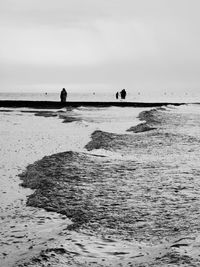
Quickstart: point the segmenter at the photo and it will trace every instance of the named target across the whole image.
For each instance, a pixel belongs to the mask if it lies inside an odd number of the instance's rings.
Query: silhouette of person
[[[126,97],[126,90],[124,89],[122,89],[121,93],[120,91],[121,99],[125,99]]]
[[[66,102],[67,94],[66,90],[64,89],[66,88],[63,88],[60,94],[60,99],[62,103],[65,102]]]
[[[118,99],[119,95],[118,91],[116,94],[116,99]]]

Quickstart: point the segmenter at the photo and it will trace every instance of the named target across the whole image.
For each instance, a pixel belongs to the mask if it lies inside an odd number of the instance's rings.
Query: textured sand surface
[[[139,127],[135,127],[130,114],[125,121],[120,121],[120,116],[113,122],[105,111],[98,111],[94,116],[94,110],[78,111],[75,117],[73,111],[69,113],[67,117],[61,112],[57,113],[46,111],[33,112],[3,111],[1,137],[1,174],[2,178],[1,199],[2,203],[1,214],[1,267],[12,266],[27,266],[41,267],[48,266],[141,266],[200,266],[199,250],[200,246],[199,227],[199,128],[199,114],[187,113],[187,108],[180,113],[171,106],[172,111],[159,109],[141,113],[140,117],[142,122]],[[36,190],[20,188],[17,175],[22,172],[23,185]],[[26,196],[29,196],[27,204],[31,207],[25,207]],[[89,151],[83,150],[85,144]],[[92,140],[89,136],[93,131]],[[125,134],[125,129],[131,130]],[[96,127],[100,122],[101,128]]]
[[[37,253],[51,241],[59,231],[69,223],[68,220],[62,220],[66,217],[55,213],[47,213],[46,211],[28,207],[26,205],[26,197],[33,191],[19,187],[20,181],[18,175],[29,164],[47,155],[71,149],[80,150],[89,139],[90,135],[87,128],[81,127],[81,139],[79,134],[80,128],[78,124],[76,126],[63,124],[61,120],[53,117],[39,117],[34,115],[35,112],[27,109],[19,110],[7,110],[1,109],[0,116],[0,121],[1,125],[0,132],[0,173],[1,177],[0,198],[1,205],[0,210],[1,214],[0,219],[0,233],[1,237],[0,244],[1,248],[0,259],[0,267],[6,267],[10,266],[18,259],[26,257],[26,254],[33,254]]]
[[[199,178],[198,174],[199,162],[199,114],[186,114],[178,113],[172,106],[172,110],[154,109],[140,114],[140,118],[146,121],[136,134],[117,134],[100,131],[93,132],[92,139],[85,147],[94,154],[69,152],[59,153],[45,158],[29,166],[21,176],[24,185],[36,189],[35,193],[28,198],[28,205],[40,207],[66,215],[72,219],[73,224],[68,226],[63,235],[68,237],[68,242],[63,244],[64,250],[60,250],[55,261],[55,266],[62,266],[62,264],[90,266],[199,266],[200,262],[199,253],[199,206],[200,202],[199,193]],[[46,257],[46,262],[52,264],[52,258],[50,254],[53,250],[45,250],[35,261],[39,259],[40,263],[32,262],[30,266],[46,266],[42,257]],[[110,152],[98,156],[97,150]],[[152,127],[151,131],[142,131],[145,126]],[[45,167],[51,165],[51,169]]]

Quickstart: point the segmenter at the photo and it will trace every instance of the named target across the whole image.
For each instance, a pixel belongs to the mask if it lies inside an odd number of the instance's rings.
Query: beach
[[[1,130],[1,198],[1,266],[145,266],[200,266],[199,249],[200,243],[199,228],[199,155],[200,142],[199,135],[199,105],[185,105],[181,106],[169,105],[161,107],[136,108],[132,107],[93,107],[63,108],[59,110],[18,108],[0,108]]]
[[[36,244],[41,247],[41,240],[46,240],[54,237],[51,237],[63,223],[62,217],[54,213],[46,213],[42,210],[38,210],[33,208],[26,208],[26,196],[30,194],[33,190],[24,189],[19,185],[20,181],[18,175],[29,164],[40,159],[44,156],[73,148],[78,151],[89,138],[89,134],[82,130],[82,138],[76,137],[76,133],[72,127],[65,127],[61,120],[55,120],[53,116],[48,118],[47,117],[35,116],[32,110],[21,109],[21,110],[14,109],[8,110],[2,109],[0,114],[1,116],[1,202],[1,243],[2,247],[1,252],[1,266],[8,266],[17,259],[22,252],[29,252],[28,248]]]
[[[6,0],[0,0],[0,126],[0,267],[200,267],[200,72],[200,15],[200,1],[178,0],[173,1],[147,0],[138,1],[96,0],[42,0]]]

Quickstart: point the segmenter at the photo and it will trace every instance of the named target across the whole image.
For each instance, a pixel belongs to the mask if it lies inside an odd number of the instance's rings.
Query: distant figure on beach
[[[60,94],[60,99],[62,103],[65,102],[66,102],[67,94],[66,90],[64,89],[66,88],[63,88]]]
[[[118,91],[116,94],[116,99],[118,99],[119,95]]]
[[[122,89],[121,93],[120,91],[121,99],[125,99],[126,97],[126,90],[124,89]]]

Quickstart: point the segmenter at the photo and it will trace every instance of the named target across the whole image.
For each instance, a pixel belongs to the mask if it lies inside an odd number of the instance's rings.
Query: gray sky
[[[13,90],[11,91],[26,90],[55,90],[61,87],[66,87],[72,90],[84,89],[111,90],[123,87],[133,90],[137,89],[152,90],[189,90],[198,90],[200,86],[200,18],[199,14],[200,0],[0,0],[0,91]]]

